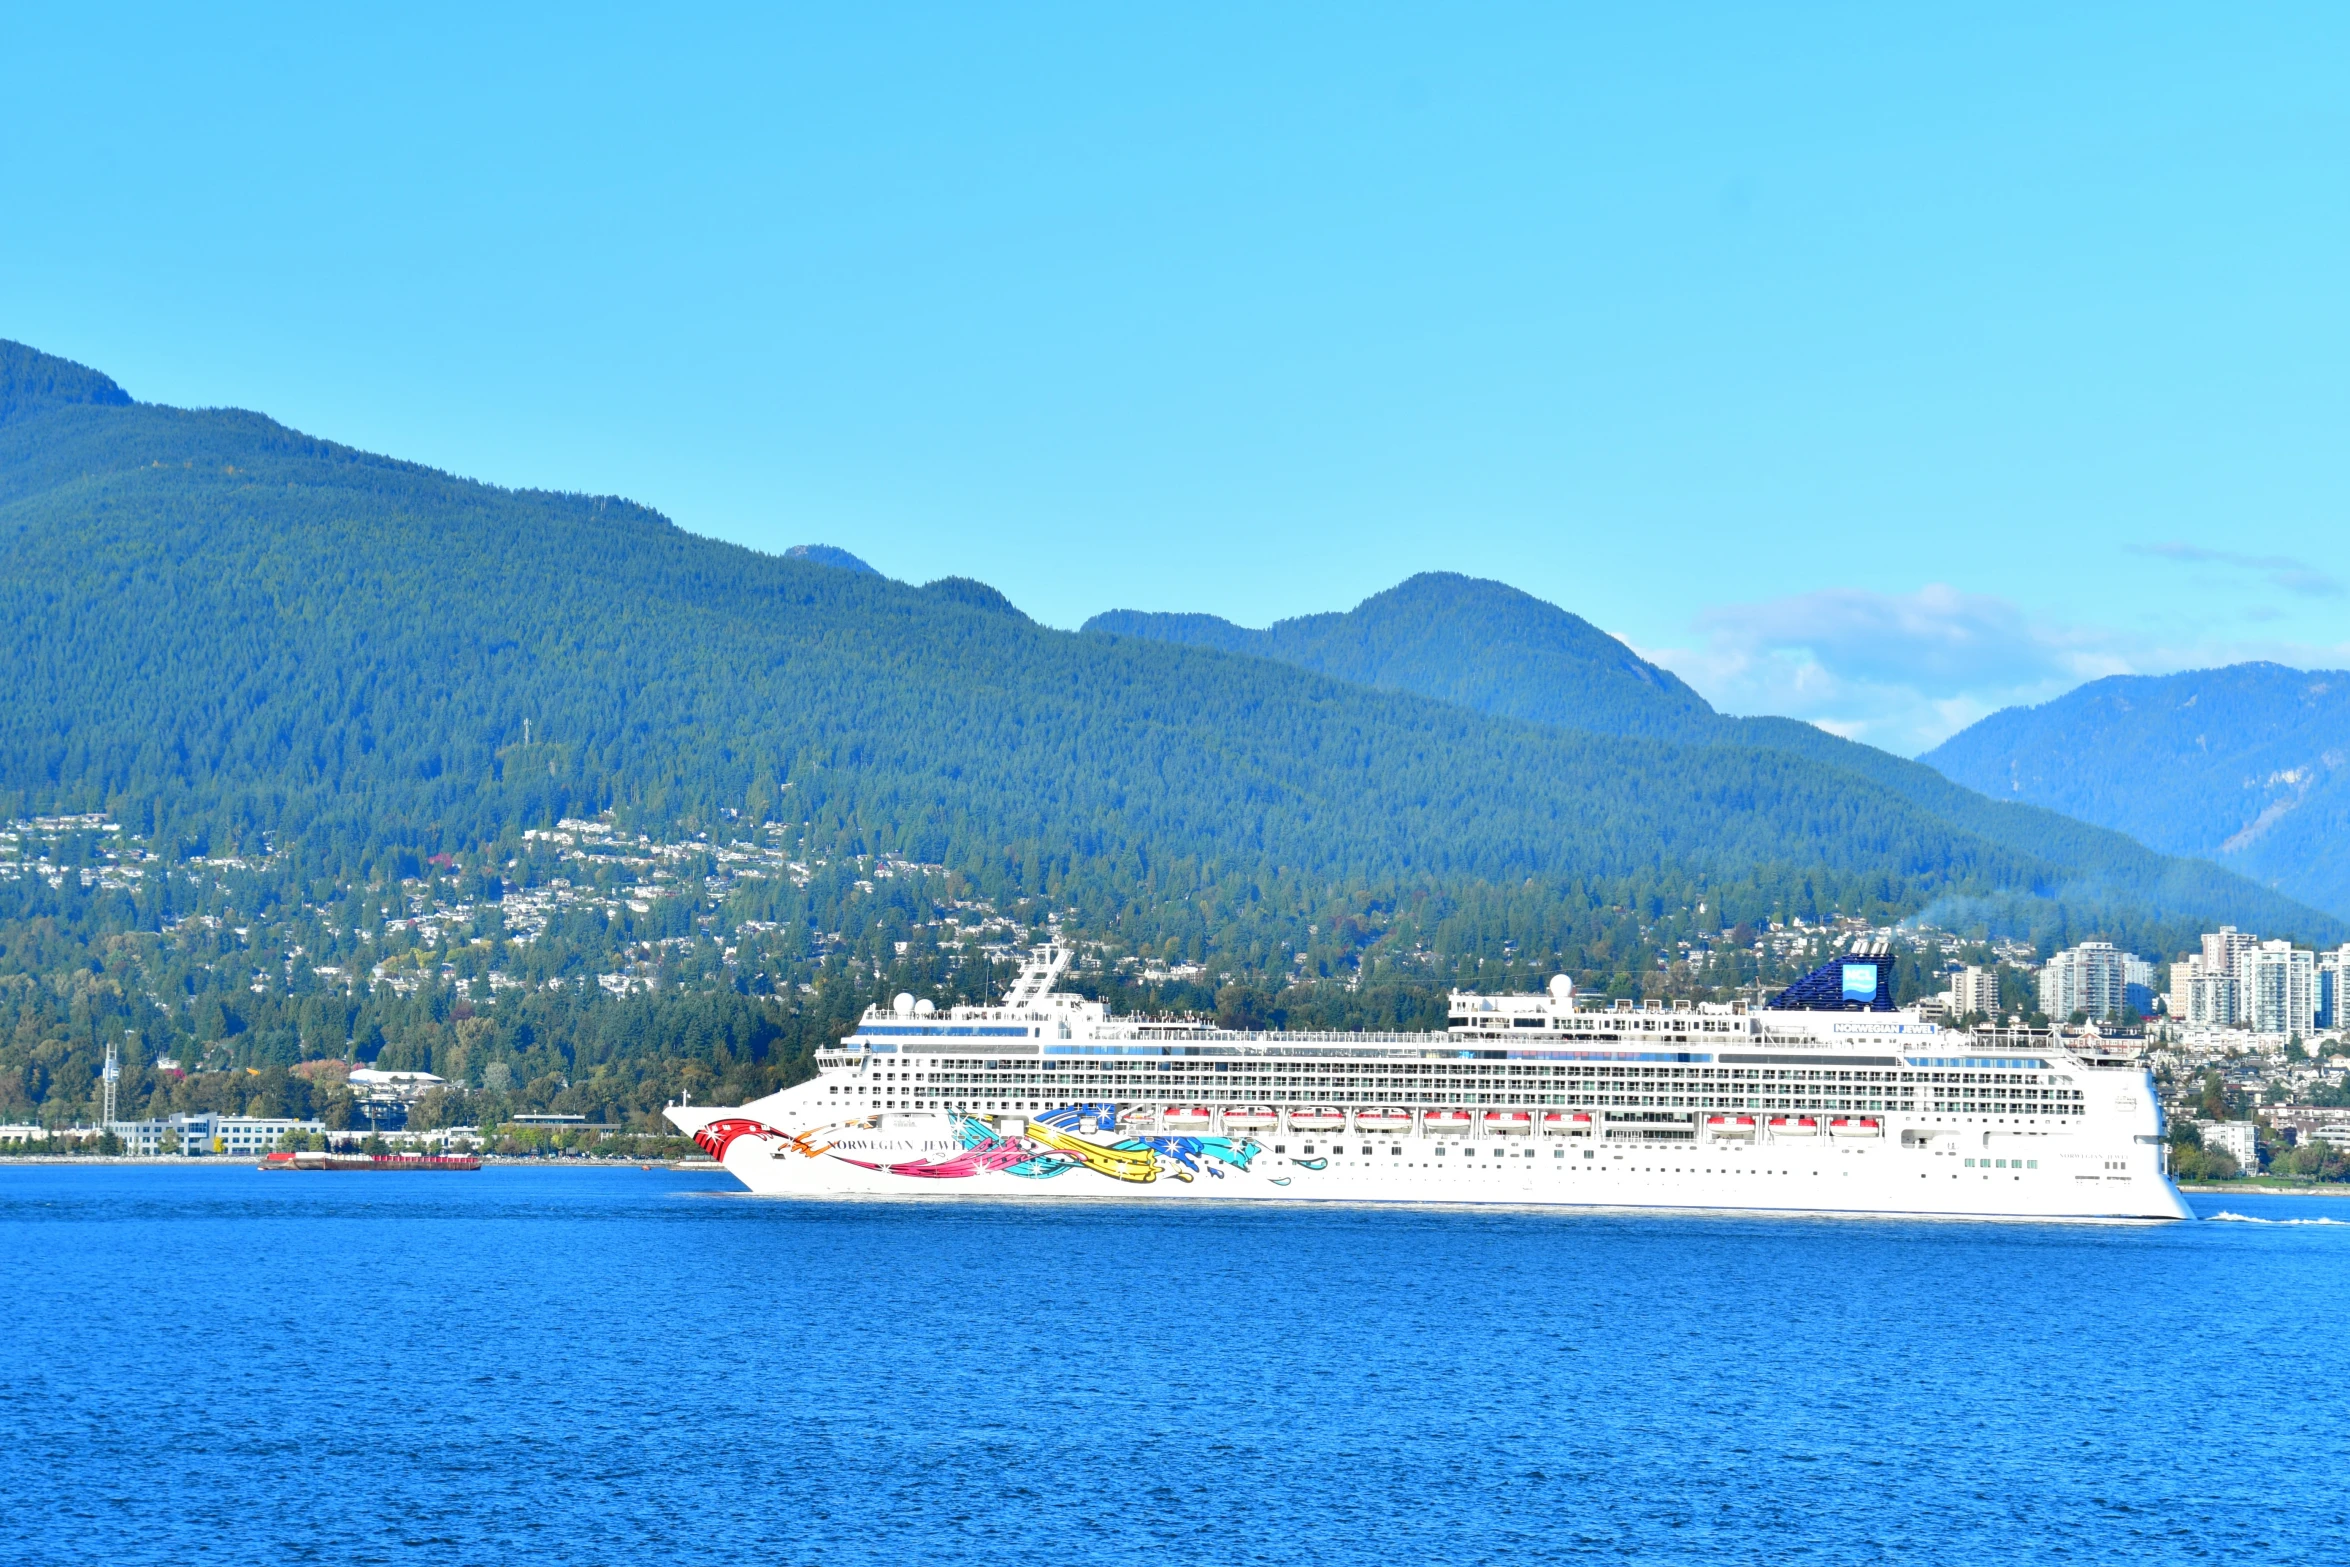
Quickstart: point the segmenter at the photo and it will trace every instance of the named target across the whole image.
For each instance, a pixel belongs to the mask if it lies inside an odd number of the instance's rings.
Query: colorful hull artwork
[[[979,1118],[955,1112],[939,1112],[959,1150],[897,1160],[861,1159],[842,1143],[865,1141],[856,1134],[878,1132],[881,1117],[866,1116],[790,1133],[756,1120],[734,1117],[711,1121],[694,1134],[694,1142],[722,1164],[738,1140],[750,1136],[773,1145],[772,1156],[834,1161],[860,1169],[917,1182],[970,1179],[996,1173],[1037,1182],[1082,1173],[1116,1182],[1145,1185],[1168,1179],[1189,1184],[1203,1176],[1220,1181],[1230,1172],[1249,1173],[1264,1151],[1263,1145],[1243,1136],[1137,1135],[1110,1142],[1097,1141],[1100,1132],[1116,1132],[1115,1108],[1104,1105],[1067,1106],[1027,1119],[1019,1134],[1001,1134]],[[1076,1128],[1089,1120],[1097,1128],[1096,1139],[1081,1135]],[[1287,1186],[1289,1177],[1271,1177],[1270,1185]],[[1307,1168],[1320,1168],[1319,1160],[1300,1162]]]

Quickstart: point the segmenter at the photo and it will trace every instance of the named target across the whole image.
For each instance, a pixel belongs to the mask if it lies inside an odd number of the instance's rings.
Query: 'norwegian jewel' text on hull
[[[1890,1004],[1890,959],[1864,950],[1825,965],[1769,1004],[1582,1005],[1563,976],[1537,996],[1453,995],[1445,1034],[1236,1033],[1185,1023],[1112,1018],[1103,1004],[1054,990],[1068,953],[1041,948],[1000,1004],[937,1010],[908,996],[869,1011],[853,1034],[819,1056],[816,1078],[739,1108],[674,1105],[664,1113],[755,1193],[776,1194],[1457,1203],[2157,1221],[2192,1217],[2167,1173],[2160,1107],[2145,1070],[2120,1042],[2039,1031],[1949,1031]]]

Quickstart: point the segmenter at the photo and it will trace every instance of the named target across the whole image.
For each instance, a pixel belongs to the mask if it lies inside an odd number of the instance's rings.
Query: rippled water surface
[[[2340,1415],[2350,1223],[2220,1222],[2138,1229],[1496,1212],[775,1202],[730,1195],[725,1177],[620,1169],[494,1169],[470,1176],[263,1175],[248,1168],[1,1168],[0,1554],[17,1563],[144,1562],[1419,1563],[1642,1559],[1675,1562],[2350,1560],[2350,1431]],[[2350,1219],[2350,1200],[2197,1198],[2255,1221]]]

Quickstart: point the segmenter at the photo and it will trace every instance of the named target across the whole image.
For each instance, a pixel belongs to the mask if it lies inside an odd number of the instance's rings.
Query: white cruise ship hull
[[[739,1108],[672,1106],[665,1115],[753,1192],[772,1196],[1457,1204],[2153,1222],[2194,1217],[2166,1174],[2160,1107],[2144,1068],[2094,1037],[1955,1032],[1890,1007],[1889,958],[1859,952],[1814,971],[1764,1013],[1739,1003],[1580,1007],[1564,977],[1536,997],[1452,996],[1446,1034],[1234,1033],[1183,1020],[1115,1020],[1102,1003],[1053,990],[1067,950],[1041,948],[1000,1003],[938,1011],[907,994],[816,1057],[816,1078]]]
[[[2160,1166],[2160,1148],[2064,1135],[1974,1135],[1979,1152],[1961,1151],[1962,1135],[1907,1143],[1896,1135],[1852,1142],[1824,1136],[1609,1146],[1571,1137],[1312,1139],[1312,1155],[1293,1133],[1281,1137],[1071,1136],[1039,1121],[1012,1133],[948,1112],[895,1112],[815,1125],[794,1114],[790,1092],[740,1109],[671,1108],[668,1118],[702,1142],[749,1191],[766,1196],[1077,1201],[1217,1201],[1480,1205],[2084,1221],[2168,1221],[2194,1217]]]

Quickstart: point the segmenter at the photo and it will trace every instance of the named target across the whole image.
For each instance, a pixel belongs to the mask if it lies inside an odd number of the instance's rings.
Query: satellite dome
[[[900,993],[894,998],[893,1009],[898,1018],[912,1017],[915,1011],[915,998],[909,993]]]

